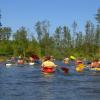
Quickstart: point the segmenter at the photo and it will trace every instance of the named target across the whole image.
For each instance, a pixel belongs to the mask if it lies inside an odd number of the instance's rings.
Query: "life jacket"
[[[43,67],[41,68],[42,72],[47,73],[54,73],[56,71],[54,70],[56,69],[47,67]]]
[[[76,71],[78,72],[82,72],[84,69],[84,64],[78,64],[76,67]]]

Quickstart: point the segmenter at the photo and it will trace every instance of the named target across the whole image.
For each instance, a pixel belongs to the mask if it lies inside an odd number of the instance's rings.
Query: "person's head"
[[[91,62],[98,62],[100,60],[97,59],[95,59]]]
[[[69,62],[69,58],[65,58],[64,61],[65,65],[66,64]]]
[[[51,60],[51,57],[50,56],[46,56],[44,60],[44,61]]]
[[[99,62],[100,65],[100,58],[98,62]]]
[[[53,56],[50,56],[50,60],[53,61],[55,60]]]
[[[83,62],[81,58],[79,58],[76,60],[76,64],[82,64]]]
[[[64,61],[69,61],[69,58],[65,58]]]
[[[89,61],[88,60],[87,65],[90,65],[92,63]]]

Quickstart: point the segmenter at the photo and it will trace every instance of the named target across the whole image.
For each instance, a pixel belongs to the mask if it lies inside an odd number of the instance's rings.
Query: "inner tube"
[[[90,68],[90,70],[99,71],[100,71],[100,68]]]

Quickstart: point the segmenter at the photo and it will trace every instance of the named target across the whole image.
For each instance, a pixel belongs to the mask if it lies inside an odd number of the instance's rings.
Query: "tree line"
[[[24,57],[26,57],[34,53],[40,57],[44,56],[45,55],[52,55],[57,58],[60,59],[67,56],[68,57],[71,55],[73,55],[77,57],[83,57],[90,58],[99,57],[100,59],[100,8],[99,8],[95,17],[95,18],[97,21],[97,25],[95,25],[91,22],[93,21],[88,20],[85,25],[85,29],[84,32],[78,31],[77,30],[78,25],[76,21],[73,22],[72,26],[72,30],[67,26],[57,26],[54,32],[52,33],[51,34],[49,30],[50,28],[50,22],[46,20],[42,21],[37,21],[35,24],[35,28],[34,28],[37,35],[38,36],[34,36],[34,32],[30,38],[29,35],[29,31],[23,26],[20,28],[14,33],[13,33],[11,28],[9,27],[0,27],[0,55],[7,56],[17,56],[21,55]]]

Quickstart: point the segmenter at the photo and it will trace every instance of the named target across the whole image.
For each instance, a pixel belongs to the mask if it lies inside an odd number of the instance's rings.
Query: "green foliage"
[[[26,56],[26,50],[28,46],[28,43],[27,32],[25,28],[26,27],[21,27],[20,29],[16,31],[16,34],[15,32],[13,36],[14,40],[14,44],[13,49],[14,47],[14,53],[15,55],[19,55]]]
[[[46,21],[38,21],[35,25],[36,36],[33,35],[35,34],[31,34],[32,36],[33,37],[29,38],[28,39],[29,33],[24,26],[19,29],[12,35],[11,28],[9,27],[4,27],[0,28],[0,55],[5,55],[9,56],[10,55],[17,56],[21,55],[25,57],[26,56],[30,56],[31,54],[35,54],[41,57],[45,55],[52,55],[56,58],[58,59],[62,59],[65,57],[70,57],[68,56],[73,55],[76,57],[85,57],[90,59],[93,58],[100,58],[100,25],[94,26],[94,25],[90,20],[86,22],[84,34],[83,32],[78,32],[77,29],[77,25],[76,21],[74,21],[72,26],[73,28],[73,30],[71,31],[68,26],[60,26],[56,27],[55,31],[51,34],[49,30],[50,26],[49,21],[45,20]],[[100,9],[98,9],[98,11],[96,15],[96,19],[100,24]]]
[[[9,27],[4,27],[0,28],[0,40],[9,40],[12,33],[11,32],[11,28]]]
[[[6,55],[6,56],[14,54],[13,53],[13,49],[11,43],[11,41],[1,41],[0,44],[0,54],[2,55]]]

